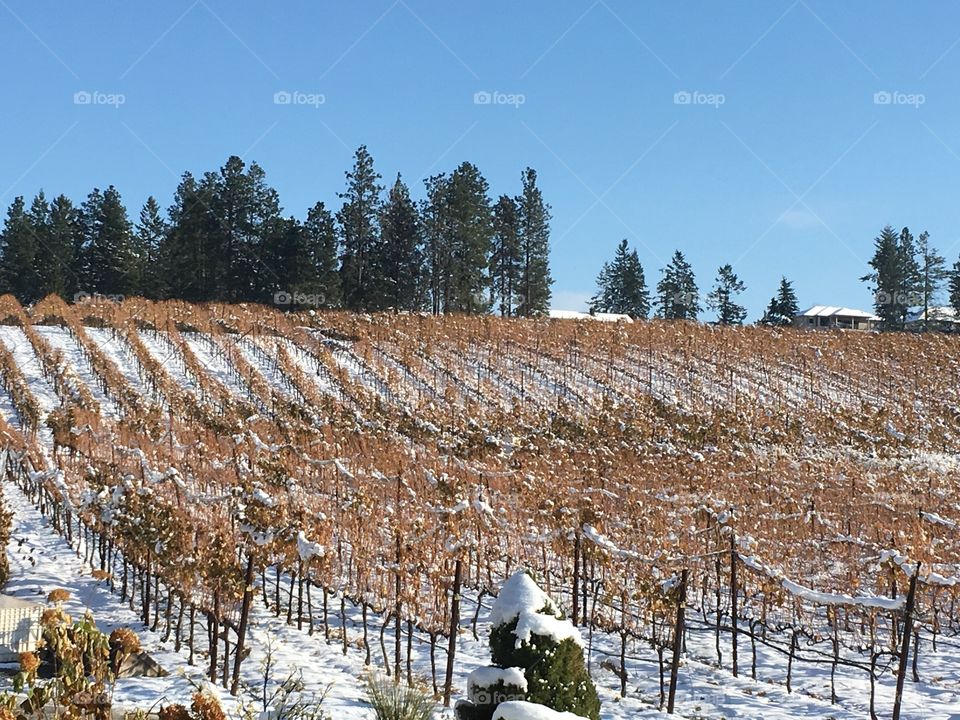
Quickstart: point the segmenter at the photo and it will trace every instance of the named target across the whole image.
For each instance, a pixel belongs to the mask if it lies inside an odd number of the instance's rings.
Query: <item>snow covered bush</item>
[[[521,700],[526,697],[527,681],[522,668],[515,667],[503,668],[489,666],[476,669],[468,676],[467,685],[468,700],[458,702],[455,711],[458,720],[490,720],[499,704],[512,700]]]
[[[564,616],[547,594],[524,572],[517,572],[505,582],[491,611],[491,654],[494,667],[482,669],[471,674],[468,684],[468,701],[459,703],[456,710],[458,720],[490,720],[496,718],[515,720],[580,717],[598,720],[600,705],[596,690],[587,672],[583,658],[582,642],[578,631]],[[540,712],[539,707],[546,715],[528,714]],[[521,672],[525,683],[518,680]]]

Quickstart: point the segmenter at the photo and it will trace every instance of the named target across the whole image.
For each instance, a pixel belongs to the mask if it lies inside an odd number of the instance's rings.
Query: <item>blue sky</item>
[[[927,231],[952,264],[960,254],[960,93],[960,6],[954,3],[787,0],[708,2],[606,0],[460,3],[436,0],[252,3],[217,0],[63,3],[46,0],[0,0],[0,128],[0,205],[42,189],[81,200],[93,186],[117,185],[133,217],[149,193],[168,206],[180,172],[216,169],[232,153],[262,164],[287,213],[301,217],[317,199],[334,205],[355,147],[367,144],[385,180],[401,171],[417,197],[422,196],[422,178],[469,160],[480,166],[495,194],[518,192],[522,167],[534,166],[553,212],[554,307],[578,309],[592,293],[596,274],[624,236],[637,247],[651,285],[675,247],[685,250],[705,290],[721,264],[731,262],[748,287],[744,299],[755,320],[784,273],[795,282],[802,304],[870,305],[862,282],[873,238],[885,223]],[[291,103],[275,103],[275,94],[287,92]]]

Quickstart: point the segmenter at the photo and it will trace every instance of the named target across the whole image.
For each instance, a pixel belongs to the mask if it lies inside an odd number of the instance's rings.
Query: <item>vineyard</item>
[[[264,622],[291,647],[302,644],[306,679],[324,688],[327,662],[349,676],[369,664],[408,681],[418,674],[447,703],[464,692],[464,675],[481,660],[486,611],[506,576],[527,568],[581,629],[590,670],[601,690],[602,717],[890,717],[902,683],[903,718],[947,718],[960,711],[960,341],[952,336],[798,331],[654,322],[629,324],[412,315],[286,314],[262,306],[93,301],[71,306],[52,296],[26,309],[7,295],[0,299],[0,421],[5,494],[52,539],[58,534],[117,607],[134,614],[162,646],[232,695],[242,695],[265,652]]]

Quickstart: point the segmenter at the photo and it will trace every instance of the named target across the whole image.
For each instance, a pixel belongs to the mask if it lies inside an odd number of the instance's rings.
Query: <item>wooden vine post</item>
[[[239,626],[237,631],[238,637],[235,649],[235,655],[230,692],[234,696],[238,695],[240,679],[240,668],[244,655],[244,647],[253,594],[254,570],[254,556],[251,552],[247,559],[244,588]]]
[[[685,630],[685,608],[688,573],[688,569],[683,569],[678,592],[677,609],[673,640],[673,654],[671,664],[670,682],[667,707],[667,714],[674,714],[675,698],[678,680],[679,661],[683,646],[683,641]]]
[[[444,706],[449,708],[452,685],[456,647],[460,618],[460,598],[462,578],[462,559],[456,558],[450,621],[448,650],[444,689]],[[399,675],[399,669],[395,670]]]
[[[730,536],[730,624],[733,629],[733,634],[731,650],[733,657],[733,676],[737,678],[740,674],[740,668],[737,659],[737,649],[738,633],[737,618],[739,615],[737,608],[737,596],[738,592],[737,583],[737,538],[731,531]]]
[[[730,588],[731,619],[732,631],[732,671],[734,677],[738,677],[738,590],[737,565],[737,555],[735,535],[731,531],[730,538],[730,575],[731,579]]]
[[[910,581],[904,612],[903,626],[901,636],[901,644],[895,697],[892,720],[900,720],[903,689],[907,669],[908,657],[912,636],[912,628],[916,589],[921,563],[918,563]]]

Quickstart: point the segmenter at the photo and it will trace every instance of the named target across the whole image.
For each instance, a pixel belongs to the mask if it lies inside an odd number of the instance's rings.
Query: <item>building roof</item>
[[[857,318],[867,320],[879,320],[881,319],[871,313],[857,309],[834,306],[815,305],[810,308],[798,314],[798,317],[844,317]]]
[[[947,306],[929,307],[929,320],[934,322],[953,323],[960,323],[960,317],[954,308]],[[922,310],[909,314],[906,322],[909,323],[921,322],[927,319],[927,314]]]
[[[632,318],[628,315],[624,314],[610,313],[588,313],[575,311],[551,309],[548,316],[552,319],[565,319],[592,320],[604,322],[633,322]]]
[[[5,594],[0,594],[0,609],[27,608],[32,609],[36,608],[41,610],[45,607],[43,604]]]

